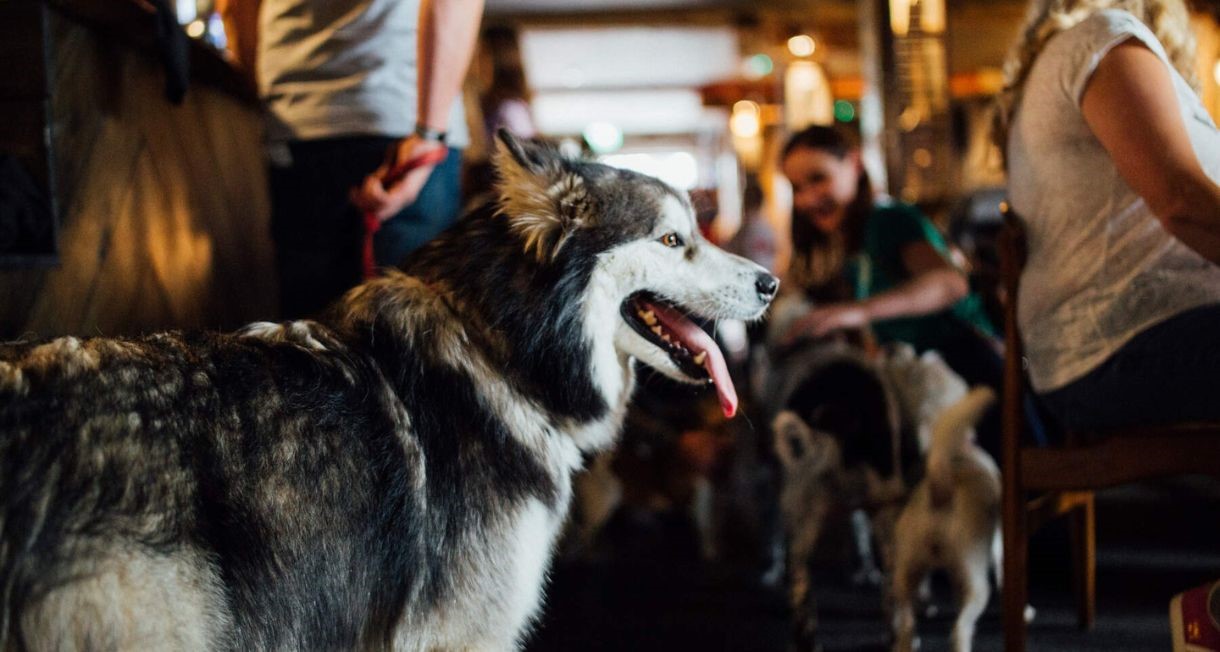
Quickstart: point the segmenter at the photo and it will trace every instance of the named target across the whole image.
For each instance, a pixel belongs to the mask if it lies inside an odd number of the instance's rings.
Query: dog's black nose
[[[761,297],[768,300],[774,297],[779,285],[779,280],[772,274],[763,272],[757,276],[755,286]]]

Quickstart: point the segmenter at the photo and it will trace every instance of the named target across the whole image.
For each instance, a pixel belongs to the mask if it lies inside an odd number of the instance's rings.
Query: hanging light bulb
[[[787,44],[788,50],[793,56],[800,57],[806,57],[813,54],[816,48],[816,44],[813,38],[803,34],[794,36],[788,39]]]

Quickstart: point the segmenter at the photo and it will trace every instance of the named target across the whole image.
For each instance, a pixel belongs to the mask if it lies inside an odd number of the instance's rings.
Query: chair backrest
[[[1020,446],[1020,435],[1024,427],[1024,414],[1022,409],[1025,374],[1023,359],[1023,350],[1017,318],[1017,303],[1020,277],[1027,258],[1026,231],[1019,217],[1006,201],[1001,206],[1004,222],[997,237],[997,245],[1000,265],[1005,352],[1003,377],[1002,416],[1004,449],[1011,445],[1014,451]]]

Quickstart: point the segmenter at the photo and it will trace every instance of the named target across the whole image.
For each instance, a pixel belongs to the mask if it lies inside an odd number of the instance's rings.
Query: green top
[[[902,264],[901,251],[909,242],[926,241],[947,260],[951,261],[949,249],[943,236],[919,209],[909,204],[894,202],[877,205],[866,223],[862,253],[848,263],[846,271],[853,283],[857,299],[861,300],[888,290],[909,280],[910,276]],[[963,324],[990,336],[996,334],[985,313],[981,298],[972,291],[947,309],[918,317],[903,317],[873,322],[873,328],[880,342],[899,341],[910,343],[920,352],[929,349],[940,349],[946,341],[961,336]]]

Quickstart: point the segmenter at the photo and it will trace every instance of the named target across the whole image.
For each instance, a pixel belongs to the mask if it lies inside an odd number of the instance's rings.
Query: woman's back
[[[1120,176],[1110,156],[1086,123],[1079,108],[1087,83],[1101,60],[1112,48],[1135,37],[1169,66],[1177,101],[1196,155],[1212,180],[1220,179],[1220,134],[1189,85],[1173,70],[1163,49],[1149,29],[1131,14],[1114,9],[1097,13],[1049,40],[1030,71],[1020,103],[1007,136],[1011,204],[1027,221],[1031,254],[1024,274],[1019,312],[1034,386],[1042,392],[1062,386],[1089,371],[1144,328],[1195,306],[1220,302],[1220,270],[1168,233],[1145,203]]]

